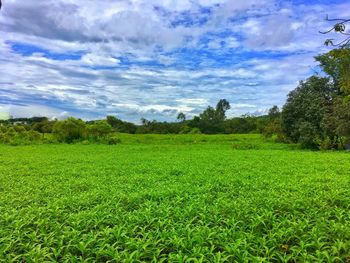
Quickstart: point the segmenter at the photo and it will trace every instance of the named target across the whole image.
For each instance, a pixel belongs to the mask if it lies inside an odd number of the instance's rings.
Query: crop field
[[[194,262],[350,262],[350,154],[343,152],[323,152],[301,151],[292,146],[265,141],[258,135],[120,135],[121,143],[116,145],[62,145],[0,146],[0,262]]]

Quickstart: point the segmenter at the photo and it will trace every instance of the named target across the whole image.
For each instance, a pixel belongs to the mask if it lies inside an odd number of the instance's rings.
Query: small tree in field
[[[86,133],[86,124],[81,120],[70,117],[66,120],[62,121],[58,121],[54,124],[53,131],[54,136],[61,142],[65,142],[70,143],[74,142],[75,140],[79,140],[84,138]]]
[[[88,127],[88,135],[96,139],[100,138],[104,138],[112,132],[112,127],[105,121],[99,121],[93,124]]]

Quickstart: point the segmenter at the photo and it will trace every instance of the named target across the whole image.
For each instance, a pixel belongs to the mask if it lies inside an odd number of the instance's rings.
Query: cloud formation
[[[124,0],[115,1],[103,0],[98,1],[74,0],[4,0],[3,9],[0,14],[0,75],[0,112],[17,116],[45,115],[51,117],[60,117],[71,115],[88,119],[99,118],[112,114],[129,121],[137,121],[142,117],[160,120],[174,120],[177,113],[181,111],[190,116],[197,114],[209,104],[213,105],[221,98],[227,98],[232,104],[231,116],[247,113],[262,113],[274,104],[282,105],[288,92],[296,86],[298,81],[310,75],[315,65],[313,56],[327,50],[323,45],[324,37],[317,32],[327,26],[323,18],[327,15],[350,17],[350,5],[344,1],[311,1],[307,4],[299,1],[253,0]]]

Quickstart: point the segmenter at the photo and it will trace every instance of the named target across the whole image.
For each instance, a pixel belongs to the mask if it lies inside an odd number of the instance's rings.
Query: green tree
[[[108,121],[101,120],[103,121],[98,121],[88,126],[88,132],[89,136],[95,139],[104,138],[112,132],[112,127],[111,125],[106,122]]]
[[[231,108],[229,103],[226,99],[222,99],[217,103],[215,112],[216,116],[216,118],[219,122],[223,122],[226,118],[226,111],[230,109]]]
[[[269,109],[268,114],[267,122],[266,122],[262,132],[265,137],[270,137],[275,134],[281,134],[282,130],[281,125],[281,121],[280,116],[281,118],[281,113],[278,107],[279,106],[274,105],[273,107]]]
[[[113,116],[107,116],[106,120],[108,124],[112,126],[115,131],[123,133],[129,133],[134,134],[136,131],[137,127],[135,124],[128,122],[123,121]]]
[[[328,136],[334,141],[341,143],[350,138],[350,101],[345,101],[339,97],[333,100],[333,104],[331,108],[327,111],[324,118],[322,122],[322,127],[325,131]]]
[[[192,123],[192,127],[196,127],[200,129],[202,133],[211,133],[209,134],[218,133],[223,133],[225,128],[224,126],[224,122],[226,118],[226,112],[229,108],[230,110],[230,105],[228,101],[224,99],[220,99],[215,108],[209,106],[199,115],[199,119],[194,118],[193,122]],[[195,122],[197,122],[197,126],[194,126]]]
[[[53,129],[53,133],[56,138],[61,142],[73,143],[76,139],[77,140],[83,139],[86,135],[86,124],[80,119],[76,119],[72,117],[62,121],[58,121],[54,124]]]
[[[343,48],[339,49],[335,49],[325,54],[320,55],[316,56],[316,60],[320,63],[320,65],[325,73],[329,75],[332,79],[336,88],[338,89],[338,94],[350,95],[350,48]]]
[[[177,116],[177,120],[181,122],[185,122],[186,121],[186,117],[184,113],[182,112],[180,112]]]
[[[274,105],[273,107],[269,109],[268,113],[268,117],[272,120],[279,118],[281,114],[280,110],[278,106]]]
[[[329,78],[324,78],[313,76],[305,81],[301,81],[299,85],[296,89],[289,93],[287,101],[283,108],[282,115],[282,127],[285,134],[291,141],[301,143],[303,147],[310,148],[317,148],[317,140],[322,139],[324,135],[321,124],[326,113],[332,105],[332,100],[335,94],[334,85],[329,80]]]

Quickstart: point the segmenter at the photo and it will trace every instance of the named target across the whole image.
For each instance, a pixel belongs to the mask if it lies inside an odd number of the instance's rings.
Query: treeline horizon
[[[226,118],[226,111],[230,109],[230,103],[225,99],[221,99],[215,107],[209,106],[201,113],[198,116],[188,119],[184,113],[180,112],[177,116],[176,121],[166,121],[148,120],[141,117],[141,123],[137,124],[120,119],[115,116],[108,115],[105,119],[89,120],[85,121],[79,118],[69,117],[62,119],[51,119],[47,117],[11,118],[4,120],[0,120],[3,130],[5,126],[12,126],[15,130],[21,127],[27,130],[32,130],[41,133],[54,133],[60,124],[65,124],[69,126],[84,126],[88,127],[93,126],[97,129],[115,132],[135,134],[185,134],[189,133],[194,134],[198,133],[211,134],[251,133],[262,133],[269,123],[271,119],[275,119],[280,113],[278,106],[274,106],[270,109],[268,114],[259,116],[247,114],[242,115],[239,117]]]

